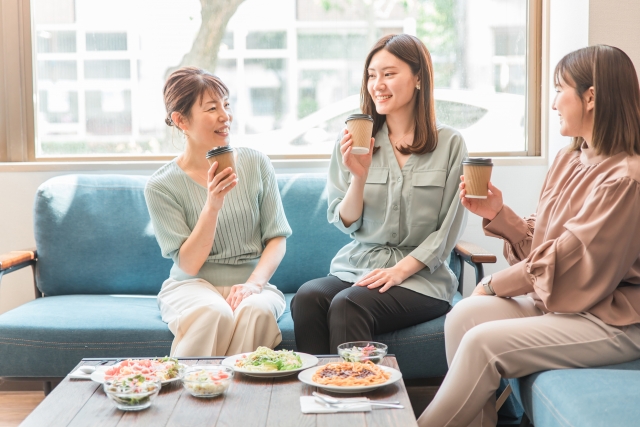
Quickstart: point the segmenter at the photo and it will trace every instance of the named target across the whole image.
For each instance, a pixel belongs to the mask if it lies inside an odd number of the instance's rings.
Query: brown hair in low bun
[[[201,104],[203,95],[207,92],[224,99],[229,97],[229,91],[226,85],[217,77],[205,70],[195,67],[183,67],[171,73],[166,82],[164,88],[164,99],[167,115],[164,122],[169,126],[176,126],[171,117],[172,112],[177,112],[188,119],[190,118],[190,112],[192,107],[197,101]]]

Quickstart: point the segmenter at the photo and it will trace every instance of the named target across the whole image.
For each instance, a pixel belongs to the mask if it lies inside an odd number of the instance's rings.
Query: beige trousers
[[[284,296],[275,286],[267,284],[260,294],[254,294],[244,299],[234,312],[226,301],[232,287],[217,287],[201,279],[178,281],[169,278],[163,285],[158,297],[158,303],[162,317],[175,337],[171,349],[171,356],[182,357],[215,356],[231,355],[253,351],[259,346],[276,347],[281,341],[281,333],[277,324],[277,319],[283,312],[286,305]]]
[[[467,426],[481,427],[496,426],[497,414],[495,409],[496,393],[501,378],[517,378],[543,370],[582,367],[592,367],[620,363],[640,358],[640,325],[621,327],[611,327],[589,313],[573,314],[542,313],[528,297],[504,298],[489,296],[473,296],[460,301],[447,316],[445,323],[445,341],[449,370],[435,398],[419,418],[418,423],[420,427]]]

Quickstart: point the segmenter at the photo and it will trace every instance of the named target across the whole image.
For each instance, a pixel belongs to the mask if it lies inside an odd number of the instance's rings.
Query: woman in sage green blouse
[[[351,154],[352,137],[346,129],[333,151],[328,180],[328,220],[354,240],[341,249],[332,261],[329,276],[304,283],[291,303],[297,346],[300,351],[318,354],[336,353],[337,344],[356,340],[372,340],[375,335],[407,327],[439,317],[449,310],[458,284],[456,277],[447,264],[447,259],[465,225],[466,215],[457,196],[462,161],[467,155],[464,140],[456,130],[436,122],[433,89],[432,65],[429,52],[419,39],[405,34],[386,36],[379,40],[366,59],[361,96],[363,113],[371,115],[374,121],[370,153],[365,155]]]

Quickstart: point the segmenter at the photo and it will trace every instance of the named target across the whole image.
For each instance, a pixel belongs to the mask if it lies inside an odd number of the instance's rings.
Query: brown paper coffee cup
[[[465,184],[466,198],[473,198],[486,199],[488,196],[488,184],[490,180],[493,165],[491,159],[477,158],[468,158],[463,161],[463,172]]]
[[[214,176],[221,172],[228,167],[232,167],[232,172],[236,172],[235,158],[235,154],[233,148],[229,146],[220,146],[208,151],[206,157],[211,166],[216,160],[218,162],[218,166],[214,174]]]
[[[373,120],[370,115],[358,114],[353,114],[346,118],[346,125],[349,133],[351,133],[353,142],[351,152],[354,154],[368,154],[369,152],[371,141],[373,124]]]

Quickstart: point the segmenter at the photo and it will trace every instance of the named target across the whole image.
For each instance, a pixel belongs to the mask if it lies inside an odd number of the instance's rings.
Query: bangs
[[[211,74],[201,74],[199,77],[200,82],[198,90],[199,92],[198,97],[200,106],[202,105],[204,94],[208,94],[215,99],[219,98],[222,100],[229,99],[229,91],[225,84],[217,77]]]
[[[554,85],[555,87],[560,86],[560,84],[561,80],[567,83],[568,81],[566,77],[566,55],[556,66],[554,72]]]

